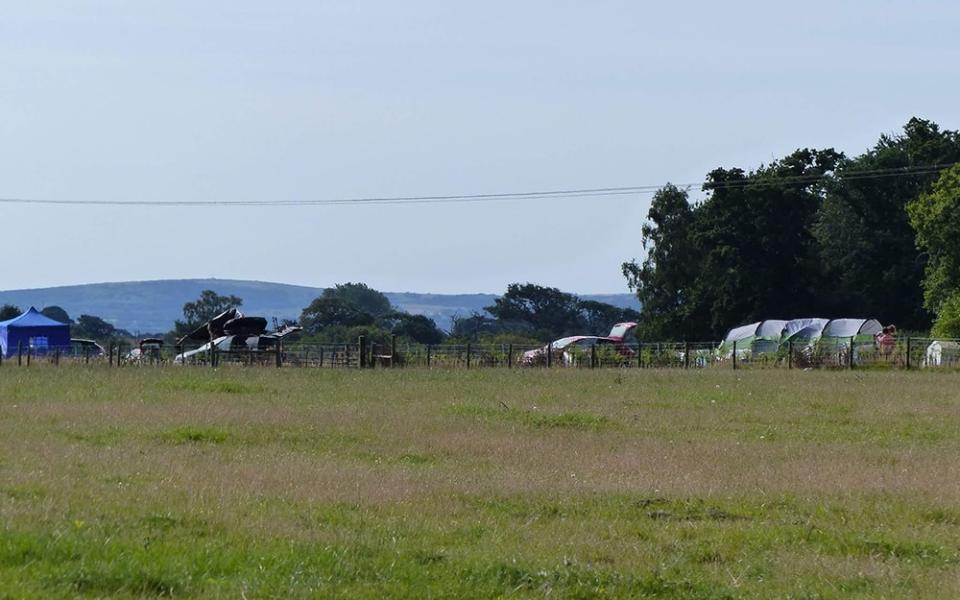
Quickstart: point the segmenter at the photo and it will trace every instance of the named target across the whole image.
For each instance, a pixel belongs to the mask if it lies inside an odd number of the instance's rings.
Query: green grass
[[[939,598],[960,596],[960,402],[955,393],[960,376],[897,372],[677,371],[409,370],[362,372],[341,370],[26,368],[0,368],[0,599],[100,597],[413,598],[559,597],[564,598]]]

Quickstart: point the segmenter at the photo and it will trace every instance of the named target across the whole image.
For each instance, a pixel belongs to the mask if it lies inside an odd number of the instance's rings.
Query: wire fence
[[[525,368],[748,369],[960,369],[960,340],[907,337],[882,346],[872,341],[859,338],[837,339],[810,344],[785,344],[761,351],[751,344],[721,348],[718,342],[658,342],[572,345],[567,347],[491,344],[431,345],[400,343],[395,339],[387,343],[373,343],[364,339],[340,344],[277,343],[264,347],[218,343],[186,346],[117,344],[104,348],[96,345],[34,348],[21,345],[0,355],[0,366],[58,366],[62,364],[102,365],[115,367],[144,366],[220,367],[224,366],[363,369],[403,368],[473,369],[478,368]]]

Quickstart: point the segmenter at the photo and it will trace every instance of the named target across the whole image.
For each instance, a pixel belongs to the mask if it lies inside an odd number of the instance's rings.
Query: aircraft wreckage
[[[302,330],[300,326],[286,325],[271,332],[266,332],[268,322],[264,317],[244,316],[237,308],[231,308],[212,318],[204,324],[177,340],[177,345],[181,348],[189,342],[206,342],[198,348],[180,353],[175,357],[174,362],[178,363],[200,358],[210,353],[212,347],[219,353],[241,353],[245,355],[268,352],[272,352],[285,337]]]

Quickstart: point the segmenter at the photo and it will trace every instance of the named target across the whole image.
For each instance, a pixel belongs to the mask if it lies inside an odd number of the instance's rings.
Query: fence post
[[[275,346],[275,354],[276,368],[282,368],[282,341],[278,340]]]
[[[27,366],[29,367],[31,364],[32,346],[28,346],[27,351]]]
[[[507,363],[508,369],[512,368],[513,360],[513,345],[512,343],[508,345],[508,361]]]
[[[322,368],[324,363],[324,349],[322,345],[319,350],[319,368]]]
[[[360,368],[362,369],[366,367],[367,357],[366,353],[367,345],[365,336],[361,335],[358,339],[358,344],[359,358],[358,363]],[[349,356],[349,350],[348,352],[348,358]]]
[[[788,342],[788,369],[792,369],[793,357],[793,341],[791,338]]]
[[[472,348],[470,343],[467,343],[466,348],[466,368],[469,369],[471,365],[471,358]]]
[[[910,371],[911,365],[911,338],[907,336],[906,345],[906,355],[905,368]]]
[[[736,340],[734,340],[732,350],[732,367],[735,371],[737,368],[737,344]]]
[[[428,344],[426,348],[426,364],[427,368],[431,368],[432,349],[432,345]]]
[[[690,359],[689,361],[691,346],[689,342],[685,342],[684,361],[684,369],[689,369]]]
[[[552,367],[552,342],[551,342],[547,344],[546,361],[546,365],[548,368]]]
[[[849,370],[854,368],[854,362],[853,358],[854,350],[854,344],[855,336],[850,336],[849,343],[848,366]]]
[[[85,346],[84,347],[84,362],[85,364],[89,364],[89,347]]]
[[[391,339],[391,350],[390,367],[392,368],[396,366],[396,344],[397,336],[392,334]]]
[[[591,348],[590,367],[592,369],[596,368],[597,356],[596,350],[596,346],[592,344]]]
[[[22,366],[22,341],[18,340],[17,346],[18,362],[18,367]]]

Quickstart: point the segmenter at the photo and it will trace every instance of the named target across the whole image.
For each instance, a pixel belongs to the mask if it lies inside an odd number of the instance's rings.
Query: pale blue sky
[[[725,2],[530,1],[150,2],[0,2],[0,197],[142,200],[282,200],[479,193],[698,181],[715,166],[753,167],[803,146],[834,147],[856,155],[915,114],[960,129],[960,2]],[[458,205],[218,208],[0,207],[6,258],[0,274],[0,289],[92,282],[185,277],[249,278],[321,286],[353,279],[391,291],[500,292],[512,281],[531,281],[586,293],[626,291],[619,264],[640,254],[639,230],[650,196]]]

